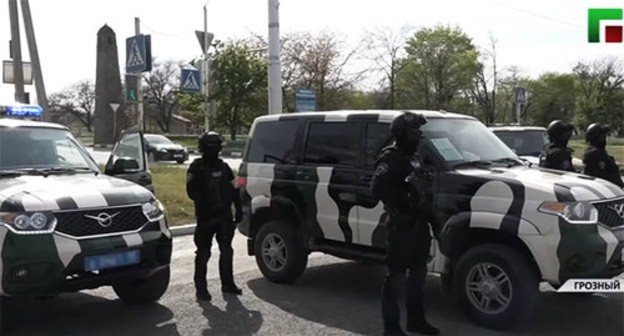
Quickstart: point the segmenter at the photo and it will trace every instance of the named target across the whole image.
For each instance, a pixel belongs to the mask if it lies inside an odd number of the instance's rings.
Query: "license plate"
[[[86,257],[84,261],[85,271],[92,271],[108,269],[118,267],[131,265],[140,263],[141,259],[140,252],[139,250],[133,250],[129,251],[100,255]]]
[[[184,156],[181,154],[174,154],[174,158],[181,158]]]

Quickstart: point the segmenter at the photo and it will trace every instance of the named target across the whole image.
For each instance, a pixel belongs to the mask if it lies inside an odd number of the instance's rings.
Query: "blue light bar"
[[[4,110],[4,115],[8,117],[41,117],[43,113],[43,109],[37,105],[17,105],[13,106],[2,106],[2,110]]]

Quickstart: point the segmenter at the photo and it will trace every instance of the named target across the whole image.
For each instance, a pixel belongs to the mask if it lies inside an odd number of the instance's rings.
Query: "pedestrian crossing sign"
[[[150,71],[152,67],[151,50],[151,39],[150,35],[137,35],[126,39],[126,73],[138,73]]]
[[[180,90],[183,92],[196,93],[200,92],[201,88],[200,81],[200,73],[198,70],[190,69],[182,69]]]

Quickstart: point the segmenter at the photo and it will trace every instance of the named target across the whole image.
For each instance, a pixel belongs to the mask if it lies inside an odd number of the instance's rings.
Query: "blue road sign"
[[[297,112],[316,111],[316,95],[314,90],[308,89],[298,89],[295,93],[295,107]]]
[[[195,93],[200,92],[201,87],[200,84],[200,71],[193,69],[182,69],[181,74],[181,79],[180,90],[183,92],[188,92]]]
[[[126,39],[126,73],[139,73],[151,70],[152,63],[151,54],[151,37],[148,35],[138,35]]]

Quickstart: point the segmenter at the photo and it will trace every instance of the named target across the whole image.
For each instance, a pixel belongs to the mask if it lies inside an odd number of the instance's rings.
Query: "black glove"
[[[238,223],[242,222],[243,216],[242,211],[236,211],[235,217],[234,219],[234,223],[236,224],[240,224]]]

